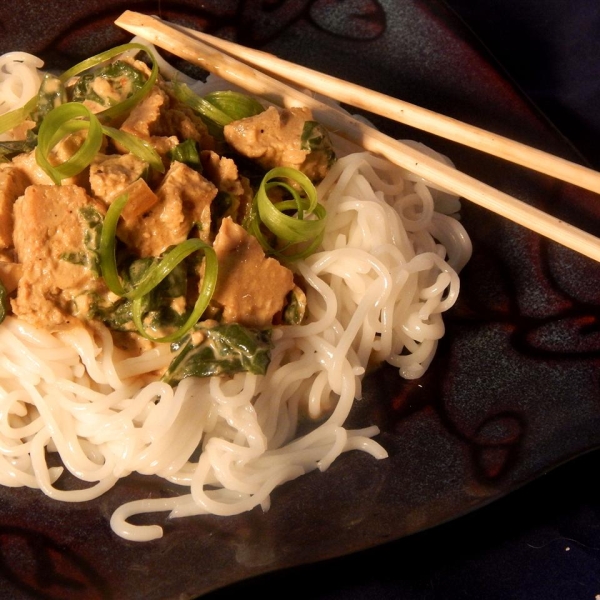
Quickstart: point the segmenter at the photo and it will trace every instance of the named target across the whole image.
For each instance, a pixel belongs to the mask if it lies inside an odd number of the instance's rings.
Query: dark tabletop
[[[313,599],[380,600],[395,598],[406,600],[527,600],[541,598],[545,600],[594,600],[600,597],[600,493],[597,481],[600,473],[600,452],[596,451],[551,471],[540,479],[486,507],[450,523],[386,545],[338,559],[257,578],[208,595],[207,600],[224,600],[254,591],[261,593],[268,589],[272,596],[305,597]],[[596,169],[600,168],[600,8],[599,0],[447,0],[448,4],[465,20],[518,84]]]

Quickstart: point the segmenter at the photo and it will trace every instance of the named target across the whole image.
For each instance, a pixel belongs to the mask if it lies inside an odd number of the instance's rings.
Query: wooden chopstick
[[[198,31],[178,26],[192,36],[276,77],[350,105],[456,142],[600,194],[600,172],[513,140],[421,107],[361,86],[279,58],[272,54],[250,48]]]
[[[137,35],[183,59],[195,64],[252,93],[263,97],[270,102],[284,107],[305,106],[312,110],[314,118],[330,130],[372,152],[383,156],[395,164],[437,185],[595,260],[600,262],[600,239],[440,162],[405,144],[401,143],[353,118],[345,113],[322,103],[314,98],[267,75],[205,43],[186,32],[157,18],[127,10],[114,23],[133,34]]]

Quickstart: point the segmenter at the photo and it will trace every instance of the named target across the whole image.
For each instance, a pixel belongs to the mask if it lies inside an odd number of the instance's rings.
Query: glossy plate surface
[[[325,473],[312,473],[275,491],[268,514],[258,511],[228,519],[205,517],[166,522],[162,513],[149,518],[165,526],[165,538],[145,545],[126,542],[112,534],[107,521],[115,507],[129,499],[170,494],[170,490],[155,480],[132,476],[97,501],[79,505],[58,504],[28,489],[0,489],[0,596],[15,598],[141,598],[152,600],[191,598],[257,574],[346,554],[427,529],[484,505],[600,443],[600,405],[598,398],[600,266],[465,202],[462,219],[474,242],[474,257],[462,274],[461,299],[446,320],[448,330],[430,370],[421,381],[402,382],[393,369],[382,369],[366,383],[366,396],[352,416],[353,425],[379,424],[390,459],[378,462],[358,453],[345,455]],[[578,161],[572,149],[510,84],[500,69],[444,4],[429,0],[361,0],[215,1],[173,3],[100,1],[75,4],[57,0],[38,2],[7,0],[0,7],[0,51],[27,50],[42,56],[49,67],[65,68],[85,57],[130,38],[111,24],[124,9],[136,10],[235,39]],[[598,235],[600,210],[589,193],[381,119],[374,119],[378,126],[396,137],[418,139],[449,155],[460,169]]]

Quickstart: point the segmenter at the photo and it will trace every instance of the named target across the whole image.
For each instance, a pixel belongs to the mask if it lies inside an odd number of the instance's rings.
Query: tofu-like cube
[[[18,262],[22,264],[23,272],[18,284],[16,299],[11,301],[13,312],[18,316],[38,326],[52,330],[60,329],[86,319],[91,297],[107,292],[102,279],[96,276],[95,265],[90,262],[90,241],[93,237],[93,228],[98,226],[100,217],[105,213],[104,204],[88,196],[84,189],[74,185],[59,186],[51,185],[31,185],[14,204],[14,244]]]
[[[218,261],[218,279],[213,299],[223,309],[222,320],[228,323],[235,322],[251,328],[266,328],[272,324],[274,316],[282,310],[287,296],[294,286],[293,273],[275,259],[266,256],[259,242],[243,228],[235,223],[231,218],[224,218],[213,245]]]
[[[8,166],[0,170],[0,249],[5,249],[12,248],[13,244],[13,238],[12,233],[14,220],[13,219],[13,206],[18,197],[22,195],[29,184],[28,180],[24,173],[12,166]]]
[[[186,240],[193,226],[198,224],[201,239],[208,241],[210,234],[210,206],[217,193],[217,188],[199,173],[183,163],[174,161],[156,192],[158,203],[137,219],[130,222],[123,221],[118,230],[118,234],[131,250],[141,257],[158,256],[170,246],[178,244]]]

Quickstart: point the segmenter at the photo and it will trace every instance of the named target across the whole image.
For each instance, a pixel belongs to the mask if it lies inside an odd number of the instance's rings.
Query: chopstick
[[[186,32],[157,18],[126,10],[114,23],[133,34],[137,35],[183,59],[195,64],[252,93],[261,96],[271,103],[288,108],[302,106],[310,108],[315,119],[338,135],[347,139],[440,187],[458,195],[565,246],[600,262],[600,239],[440,162],[421,152],[388,136],[292,87],[259,71],[205,43]]]
[[[177,26],[180,30],[276,77],[350,105],[450,140],[542,173],[600,194],[600,172],[513,140],[410,103],[277,57],[272,54],[250,48],[199,31]]]

